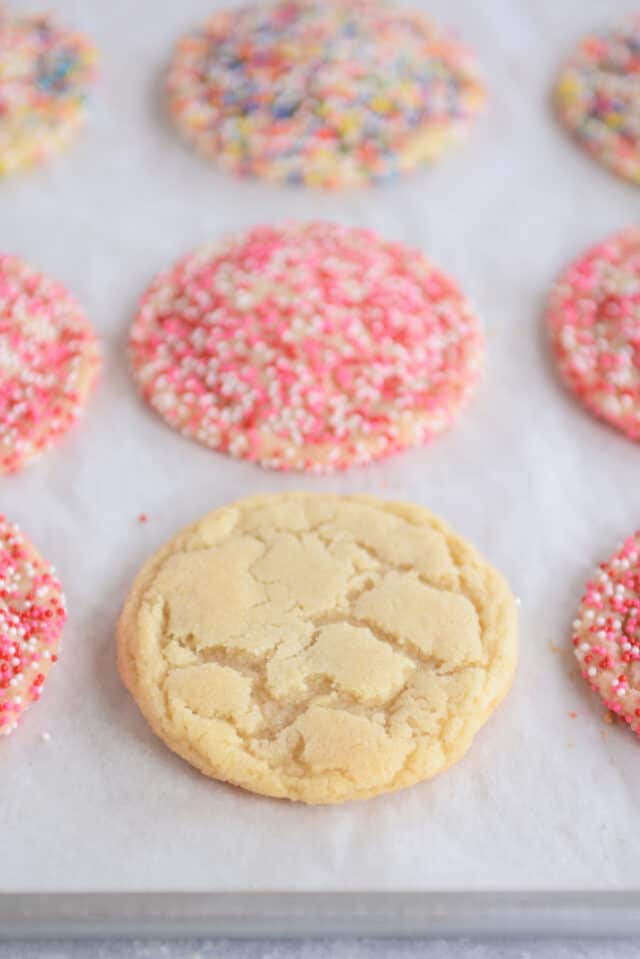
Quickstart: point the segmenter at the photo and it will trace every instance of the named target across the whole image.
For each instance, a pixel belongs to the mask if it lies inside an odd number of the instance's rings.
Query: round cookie
[[[640,184],[640,14],[628,18],[617,28],[585,37],[562,69],[555,88],[555,100],[558,116],[563,124],[588,154],[618,175]]]
[[[593,690],[601,696],[608,708],[627,722],[636,734],[640,736],[640,531],[626,539],[608,562],[601,564],[595,576],[587,584],[577,618],[573,623],[573,646],[585,679]]]
[[[376,0],[270,0],[216,13],[201,28],[179,41],[169,73],[167,87],[169,110],[182,134],[202,153],[233,173],[329,189],[361,186],[407,172],[436,158],[450,143],[464,136],[484,104],[485,94],[471,53],[454,38],[419,14]]]
[[[85,102],[89,91],[95,80],[97,53],[92,43],[83,35],[60,26],[47,15],[14,17],[0,10],[0,176],[38,164],[67,145],[85,118]]]
[[[506,581],[470,546],[424,508],[362,496],[285,494],[250,498],[214,512],[177,535],[145,565],[132,586],[118,626],[118,658],[122,678],[154,731],[170,748],[207,775],[261,794],[313,803],[332,803],[365,798],[427,780],[460,759],[511,683],[517,656],[516,606]]]
[[[456,285],[418,252],[383,240],[370,231],[325,223],[257,227],[238,240],[189,254],[170,272],[157,277],[141,301],[129,342],[134,374],[148,403],[174,428],[208,446],[277,469],[325,472],[384,457],[398,450],[426,442],[452,424],[479,380],[485,344],[477,318]]]
[[[76,300],[58,283],[32,269],[17,257],[0,255],[0,435],[0,474],[16,472],[47,449],[75,423],[95,382],[100,362],[98,343],[85,315]]]
[[[593,247],[565,270],[555,287],[549,303],[548,318],[553,347],[561,375],[587,408],[634,440],[640,440],[640,229],[630,228]]]
[[[0,735],[7,735],[15,729],[29,705],[40,698],[48,672],[57,659],[57,651],[66,616],[65,599],[53,571],[19,529],[0,515]]]

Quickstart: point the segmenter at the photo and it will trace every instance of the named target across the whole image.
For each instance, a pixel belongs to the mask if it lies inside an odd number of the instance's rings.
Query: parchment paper
[[[603,707],[576,676],[567,636],[585,578],[640,521],[639,449],[585,414],[556,381],[542,332],[541,311],[556,272],[587,246],[637,218],[640,190],[617,180],[584,157],[556,125],[548,103],[556,65],[583,33],[636,6],[635,0],[434,0],[417,4],[455,26],[478,52],[490,90],[490,110],[466,145],[430,171],[376,192],[331,196],[228,179],[188,152],[163,116],[160,81],[175,38],[218,5],[212,0],[52,0],[60,15],[91,33],[103,52],[103,76],[89,125],[73,149],[47,168],[0,183],[0,250],[17,253],[65,282],[84,303],[105,343],[105,376],[81,426],[58,449],[17,477],[0,479],[0,508],[23,527],[60,572],[71,610],[60,663],[19,732],[0,744],[0,890],[556,889],[637,887],[640,744],[629,732],[603,723]],[[512,693],[478,737],[466,759],[433,782],[369,802],[334,808],[309,808],[256,797],[201,777],[156,741],[117,678],[113,637],[115,621],[133,574],[150,553],[184,524],[240,495],[297,488],[378,494],[415,500],[440,513],[506,573],[521,599],[521,661]],[[426,449],[329,479],[279,475],[217,455],[177,436],[141,404],[122,355],[137,298],[153,274],[193,247],[260,221],[323,217],[369,227],[422,249],[461,282],[483,317],[490,338],[487,381],[457,429]]]

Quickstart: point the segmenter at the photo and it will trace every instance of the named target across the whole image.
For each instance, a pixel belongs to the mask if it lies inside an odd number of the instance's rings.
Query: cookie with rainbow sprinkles
[[[482,370],[484,338],[477,316],[456,284],[418,251],[385,240],[370,231],[323,222],[255,227],[245,235],[185,256],[173,269],[156,277],[141,300],[130,338],[130,354],[135,376],[147,402],[175,429],[209,447],[277,469],[325,472],[365,463],[429,441],[453,423],[473,393]]]
[[[94,83],[96,74],[97,52],[92,42],[82,34],[61,26],[48,15],[14,17],[7,10],[0,10],[0,176],[41,163],[67,145],[85,119],[87,97]]]
[[[485,92],[472,53],[453,36],[417,13],[378,0],[270,0],[216,13],[202,27],[179,40],[168,76],[167,89],[169,111],[186,140],[221,167],[238,174],[328,189],[346,188],[385,180],[430,162],[468,131],[485,102]]]
[[[630,17],[617,27],[585,37],[563,67],[555,87],[555,103],[560,120],[589,155],[618,175],[640,184],[640,13]]]

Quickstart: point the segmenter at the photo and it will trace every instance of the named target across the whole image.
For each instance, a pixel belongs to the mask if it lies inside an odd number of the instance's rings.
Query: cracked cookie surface
[[[347,497],[319,494],[285,494],[249,498],[214,512],[177,535],[142,568],[131,590],[118,626],[119,667],[124,681],[155,732],[177,753],[206,774],[259,793],[313,803],[330,803],[373,796],[430,778],[459,759],[510,685],[518,653],[515,602],[506,581],[470,546],[424,508],[362,496]]]

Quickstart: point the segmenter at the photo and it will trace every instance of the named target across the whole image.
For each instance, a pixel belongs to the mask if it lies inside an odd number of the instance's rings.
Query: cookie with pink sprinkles
[[[129,340],[133,371],[146,401],[176,430],[214,449],[276,469],[326,472],[368,462],[428,441],[452,425],[480,378],[485,343],[478,319],[457,285],[419,252],[385,240],[370,231],[321,222],[257,227],[239,238],[186,255],[172,270],[157,277],[142,298]]]
[[[14,256],[0,255],[0,474],[17,472],[29,462],[37,458],[67,432],[77,420],[94,385],[100,364],[100,355],[97,339],[84,312],[76,300],[61,284],[29,267],[25,262]]]
[[[587,583],[578,615],[573,624],[573,646],[584,677],[590,687],[602,697],[608,709],[629,724],[634,732],[640,736],[640,530],[624,541],[609,561],[600,565],[595,576]]]
[[[564,380],[589,410],[636,441],[640,441],[640,229],[629,228],[596,245],[569,266],[561,276],[552,294],[548,309],[548,319],[553,347],[561,375]]]
[[[35,548],[19,529],[0,514],[0,735],[7,735],[17,727],[26,709],[34,702],[40,699],[49,670],[56,661],[61,635],[66,619],[65,597],[54,571],[41,557]]]

